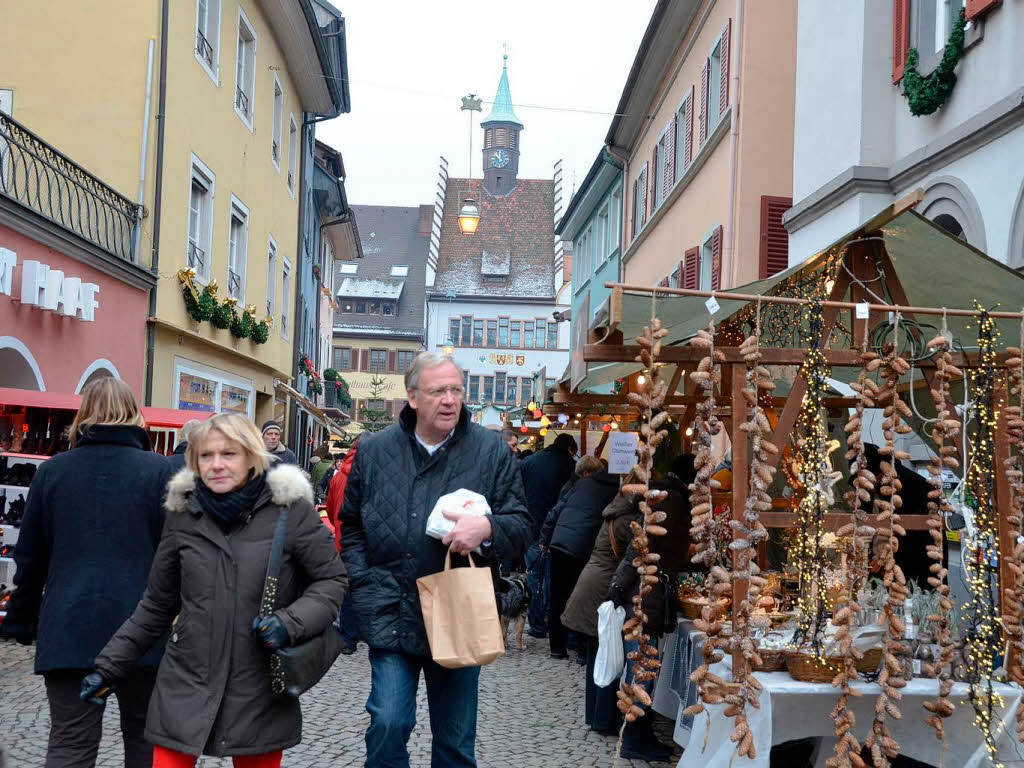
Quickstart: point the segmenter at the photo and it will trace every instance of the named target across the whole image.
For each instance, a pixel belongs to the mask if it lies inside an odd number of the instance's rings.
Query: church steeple
[[[506,52],[503,57],[503,67],[491,112],[481,124],[484,131],[483,162],[484,176],[484,188],[489,194],[501,196],[509,194],[515,188],[519,156],[519,134],[524,126],[514,112],[508,80]]]

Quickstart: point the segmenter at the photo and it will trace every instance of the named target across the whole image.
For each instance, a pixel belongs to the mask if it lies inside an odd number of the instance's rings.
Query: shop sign
[[[95,320],[95,313],[99,305],[96,297],[100,290],[97,284],[83,282],[80,277],[66,276],[62,270],[51,269],[49,265],[33,260],[25,260],[22,265],[20,290],[18,296],[23,304],[54,312],[67,317],[72,317],[91,322]],[[0,293],[15,298],[13,277],[18,255],[14,251],[0,247]]]
[[[608,473],[620,475],[629,473],[638,463],[637,449],[638,445],[638,434],[634,432],[612,432],[609,436],[607,445],[608,449]]]

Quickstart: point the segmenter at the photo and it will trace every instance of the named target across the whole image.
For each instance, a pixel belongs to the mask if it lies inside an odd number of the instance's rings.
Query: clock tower
[[[480,126],[484,129],[483,163],[484,188],[491,196],[504,196],[509,194],[515,189],[519,157],[519,135],[524,126],[514,114],[507,74],[507,53],[503,57],[503,67],[492,109],[490,113]]]

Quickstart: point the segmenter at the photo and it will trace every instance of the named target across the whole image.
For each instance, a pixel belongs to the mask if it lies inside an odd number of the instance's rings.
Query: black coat
[[[285,446],[284,443],[279,443],[276,450],[270,454],[273,461],[298,466],[298,460],[294,452]]]
[[[341,515],[342,527],[341,555],[346,563],[360,634],[371,647],[427,657],[431,656],[420,608],[416,578],[443,570],[446,547],[426,534],[427,519],[439,497],[463,488],[482,494],[490,505],[491,545],[484,548],[485,560],[519,559],[530,542],[530,528],[517,461],[498,434],[472,423],[464,407],[452,437],[430,456],[415,439],[416,412],[406,405],[397,423],[375,434],[364,433],[346,485]],[[453,556],[453,567],[467,564],[465,558]]]
[[[172,470],[166,457],[151,452],[147,433],[137,426],[92,426],[71,451],[57,455],[40,465],[32,482],[14,556],[17,568],[14,590],[3,625],[4,634],[25,639],[37,637],[35,672],[40,673],[60,669],[92,669],[97,653],[132,612],[142,596],[164,522],[162,499]],[[141,667],[159,665],[163,642],[154,642],[152,651],[140,660]]]
[[[615,497],[619,489],[619,478],[603,470],[592,475],[579,479],[568,493],[549,514],[544,526],[543,542],[553,550],[580,559],[588,559],[594,547],[595,537],[602,524],[602,514],[605,508]]]
[[[177,472],[186,467],[186,460],[185,455],[188,445],[187,441],[183,441],[176,446],[172,454],[168,459],[172,469],[172,474]]]
[[[553,446],[549,446],[543,450],[528,457],[520,463],[527,505],[531,520],[531,529],[532,541],[536,541],[540,536],[542,527],[547,515],[559,499],[559,494],[565,484],[573,475],[576,461],[565,450],[557,449]]]
[[[96,669],[113,681],[127,674],[140,654],[173,624],[173,630],[159,669],[146,720],[146,738],[154,744],[190,754],[251,755],[285,749],[300,743],[302,718],[298,699],[272,693],[268,655],[251,630],[252,620],[259,612],[271,544],[282,507],[288,509],[286,542],[277,585],[274,614],[281,619],[293,644],[322,632],[338,615],[346,584],[345,571],[335,548],[333,538],[313,508],[311,484],[297,467],[277,463],[266,474],[266,486],[247,519],[227,532],[204,511],[195,496],[196,477],[188,468],[175,475],[168,488],[166,525],[142,601],[97,657]]]

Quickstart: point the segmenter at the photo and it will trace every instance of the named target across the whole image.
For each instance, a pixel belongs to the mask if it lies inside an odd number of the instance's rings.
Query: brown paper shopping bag
[[[470,567],[451,569],[451,550],[447,552],[444,571],[416,579],[423,617],[433,660],[441,666],[452,669],[464,667],[486,665],[505,652],[490,569],[476,567],[470,554]]]

